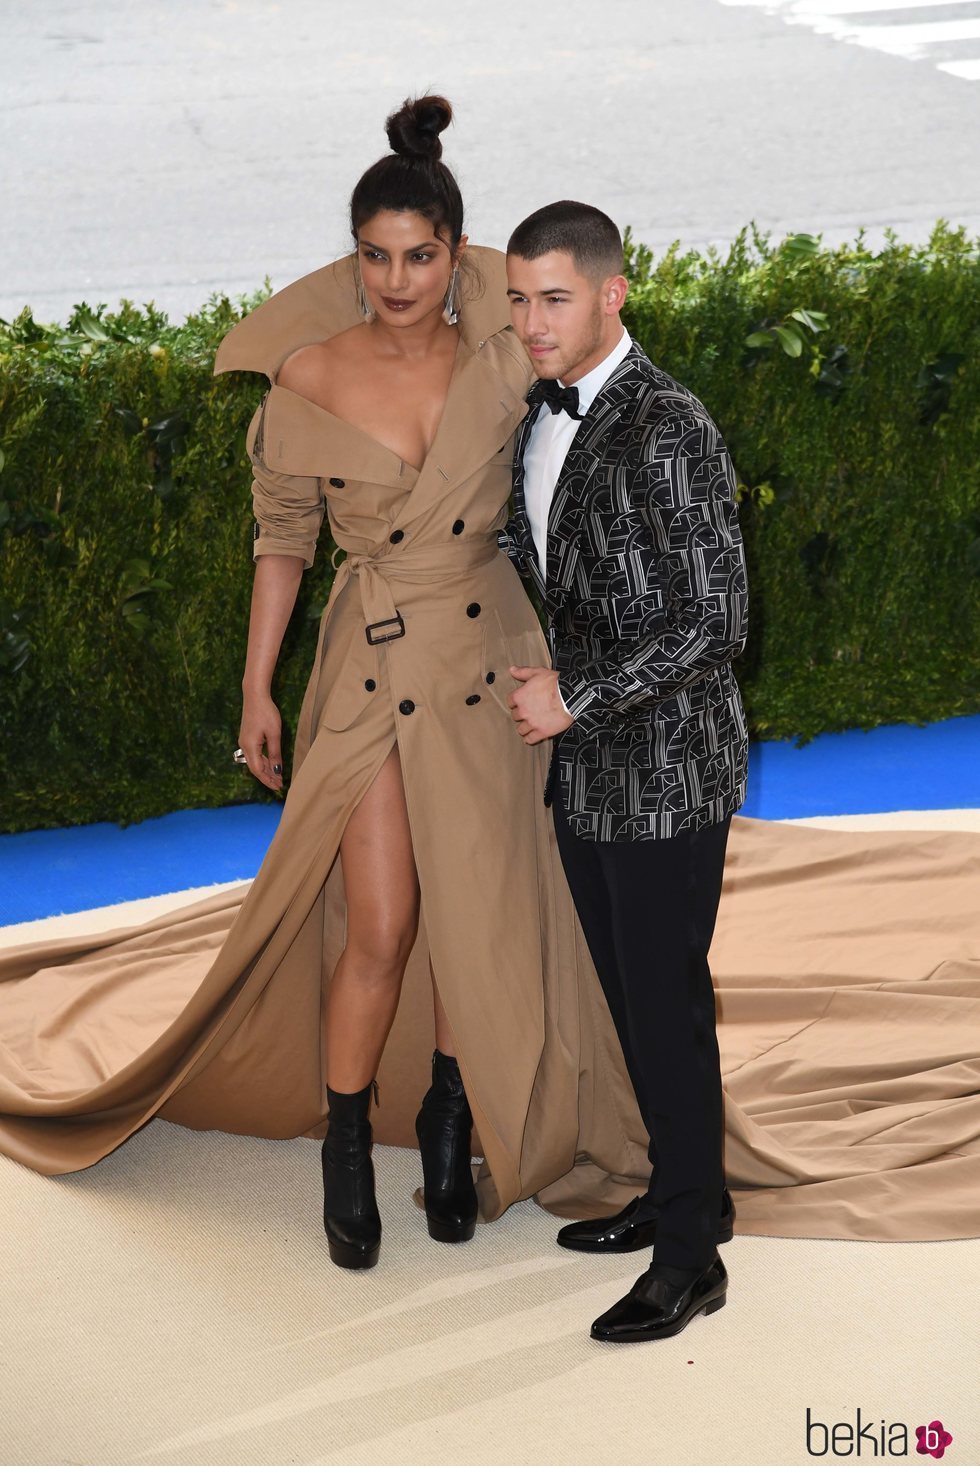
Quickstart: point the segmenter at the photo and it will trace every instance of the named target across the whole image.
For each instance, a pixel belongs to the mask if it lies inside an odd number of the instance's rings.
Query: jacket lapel
[[[515,443],[513,474],[513,490],[514,512],[512,523],[518,547],[524,553],[525,561],[537,590],[541,596],[545,596],[545,584],[541,574],[537,551],[532,535],[528,516],[524,489],[526,472],[524,458],[537,412],[536,408],[530,408],[521,425]]]
[[[584,503],[586,487],[600,460],[598,453],[577,442],[581,429],[567,452],[554,492],[549,512],[547,538],[547,581],[546,594],[549,613],[556,611],[562,606],[570,591],[585,511]]]
[[[547,606],[550,615],[560,609],[569,595],[578,554],[578,545],[587,511],[589,489],[602,462],[609,432],[633,399],[643,377],[641,366],[647,359],[641,348],[634,342],[628,353],[614,370],[593,401],[567,452],[553,495],[549,512],[547,542]]]

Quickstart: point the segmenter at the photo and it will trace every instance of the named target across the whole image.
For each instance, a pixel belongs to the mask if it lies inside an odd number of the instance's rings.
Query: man
[[[745,797],[747,730],[731,663],[745,642],[746,572],[734,501],[735,475],[720,434],[699,400],[649,361],[619,321],[626,293],[621,239],[613,221],[594,207],[565,201],[540,209],[517,227],[509,241],[507,265],[512,320],[538,375],[515,451],[515,515],[505,535],[506,548],[545,600],[554,668],[511,668],[519,685],[509,700],[517,730],[527,743],[555,740],[545,799],[551,801],[562,860],[650,1138],[651,1187],[615,1218],[567,1225],[557,1236],[562,1246],[592,1252],[624,1252],[653,1245],[653,1262],[628,1294],[592,1325],[592,1337],[612,1341],[675,1335],[695,1316],[724,1306],[728,1280],[716,1246],[732,1236],[733,1211],[722,1174],[722,1093],[708,952],[715,920],[731,816]]]

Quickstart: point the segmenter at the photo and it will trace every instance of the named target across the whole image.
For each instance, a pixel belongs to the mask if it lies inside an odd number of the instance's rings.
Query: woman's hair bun
[[[453,114],[450,103],[442,96],[428,95],[415,99],[406,99],[401,108],[387,119],[386,130],[392,151],[404,157],[438,161],[442,155],[442,144],[439,136],[451,122]]]

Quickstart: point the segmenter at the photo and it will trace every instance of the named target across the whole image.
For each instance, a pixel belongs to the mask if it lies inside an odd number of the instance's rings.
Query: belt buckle
[[[369,645],[373,647],[405,636],[405,625],[400,613],[396,611],[395,617],[380,621],[366,626],[365,633]],[[398,628],[376,636],[372,634],[381,628],[394,626]]]

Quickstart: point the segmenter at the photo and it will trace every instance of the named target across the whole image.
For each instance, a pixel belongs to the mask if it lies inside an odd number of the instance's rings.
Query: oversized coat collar
[[[398,517],[399,525],[415,519],[503,448],[527,410],[522,398],[531,369],[509,326],[504,255],[497,250],[475,246],[466,251],[476,270],[464,273],[459,325],[460,341],[442,420],[426,460],[419,471],[367,435],[304,398],[275,385],[277,374],[286,357],[299,348],[331,337],[360,323],[353,255],[345,257],[283,288],[237,324],[222,341],[215,360],[215,373],[242,370],[265,373],[272,386],[266,405],[263,435],[268,466],[280,472],[364,480],[412,489]]]
[[[354,254],[350,254],[314,271],[278,291],[235,326],[222,340],[215,359],[214,374],[237,370],[262,372],[273,382],[284,360],[295,350],[341,333],[363,321],[358,305]],[[496,249],[471,245],[465,255],[476,269],[461,272],[463,296],[459,324],[460,335],[471,351],[477,352],[489,338],[510,324],[506,292],[505,256]]]

